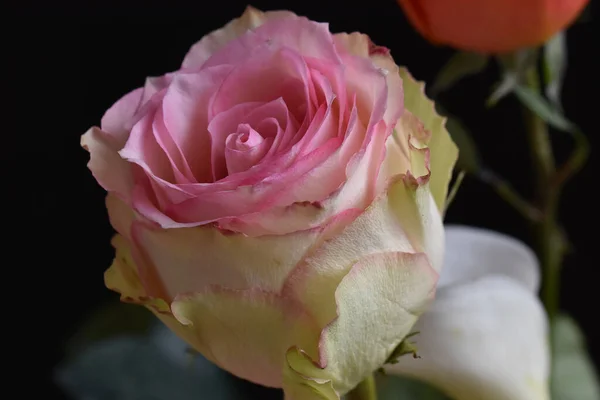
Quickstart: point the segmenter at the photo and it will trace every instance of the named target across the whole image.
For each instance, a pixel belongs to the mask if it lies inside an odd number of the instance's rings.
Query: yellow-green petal
[[[430,167],[431,174],[430,181],[430,189],[439,210],[443,215],[448,190],[448,186],[454,166],[458,157],[458,148],[452,140],[445,126],[446,119],[438,114],[435,109],[434,102],[425,96],[424,88],[425,84],[415,80],[406,68],[401,67],[399,73],[403,80],[404,94],[404,102],[405,108],[417,117],[431,134],[429,141],[426,144],[430,151]]]
[[[331,380],[326,378],[323,370],[315,365],[311,358],[302,350],[295,346],[286,351],[286,361],[284,373],[284,384],[285,400],[339,400],[339,395],[334,389]]]
[[[259,289],[235,290],[214,286],[202,291],[188,295],[178,296],[171,305],[173,313],[179,322],[188,328],[189,332],[196,337],[193,343],[200,342],[206,346],[202,353],[209,359],[231,373],[250,381],[270,387],[282,387],[287,350],[294,345],[311,352],[311,356],[316,357],[317,342],[320,331],[314,323],[311,316],[297,301],[286,295]]]

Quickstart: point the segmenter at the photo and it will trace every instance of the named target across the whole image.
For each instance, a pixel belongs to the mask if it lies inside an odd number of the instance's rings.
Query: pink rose
[[[367,37],[358,33],[331,35],[327,26],[284,11],[263,13],[249,7],[241,17],[203,38],[191,48],[178,71],[146,80],[146,85],[127,94],[106,112],[99,128],[92,128],[82,137],[82,145],[91,153],[89,167],[98,181],[109,193],[107,202],[111,223],[119,233],[113,241],[118,253],[106,276],[107,286],[121,293],[125,300],[147,305],[169,326],[213,362],[239,376],[267,386],[284,387],[289,395],[304,399],[307,379],[328,397],[343,394],[380,365],[404,337],[433,293],[443,250],[442,209],[456,150],[421,88],[403,71],[408,111],[403,103],[403,79],[387,49],[373,45]]]

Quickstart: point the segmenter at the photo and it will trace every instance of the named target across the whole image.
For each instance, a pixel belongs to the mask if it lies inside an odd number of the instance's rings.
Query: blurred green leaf
[[[446,124],[447,129],[459,149],[459,157],[457,163],[457,168],[473,173],[480,169],[481,165],[481,162],[478,150],[474,141],[470,133],[462,123],[461,121],[453,117],[448,117]]]
[[[492,91],[486,102],[486,107],[493,107],[502,99],[513,92],[517,86],[525,82],[527,72],[530,68],[534,68],[537,60],[538,53],[537,49],[525,49],[514,53],[497,57],[498,62],[502,71],[502,78]]]
[[[394,364],[398,363],[398,359],[403,356],[409,354],[413,356],[414,358],[418,358],[417,351],[418,350],[416,345],[414,342],[407,340],[412,337],[418,335],[419,332],[412,332],[406,336],[400,344],[393,350],[391,354],[388,358],[385,363],[388,364]]]
[[[547,42],[544,47],[544,58],[543,67],[545,86],[545,93],[552,103],[558,110],[562,109],[561,101],[560,97],[565,74],[567,67],[567,47],[565,34],[564,31],[558,33]]]
[[[581,169],[589,157],[590,149],[589,143],[587,137],[581,132],[577,126],[566,118],[561,111],[552,106],[548,101],[535,91],[528,87],[519,85],[515,90],[515,94],[522,103],[540,118],[553,127],[571,134],[574,140],[574,148],[567,160],[558,169],[553,183],[558,186],[562,185]]]
[[[157,319],[151,312],[144,307],[137,305],[123,303],[117,300],[111,300],[101,305],[86,318],[82,322],[81,326],[69,340],[65,349],[68,357],[70,357],[77,353],[90,344],[101,340],[125,334],[140,335],[144,335]]]
[[[411,378],[388,375],[378,375],[376,379],[378,391],[378,400],[451,400],[450,398],[437,389],[423,382]]]
[[[539,94],[529,87],[521,85],[517,85],[514,90],[516,95],[521,102],[547,123],[557,129],[569,132],[575,132],[577,129],[575,125],[564,117],[562,113],[551,105],[550,103]]]
[[[553,324],[553,376],[551,388],[552,400],[600,400],[600,388],[597,373],[587,352],[584,336],[573,319],[565,315],[558,315]]]
[[[436,103],[437,112],[447,118],[446,123],[446,127],[452,139],[459,149],[459,154],[455,169],[459,170],[463,170],[472,174],[481,168],[481,161],[477,147],[469,131],[468,130],[457,117],[453,116],[438,103]]]
[[[164,327],[160,326],[158,331],[159,335],[154,334],[142,337],[136,336],[122,336],[93,343],[66,364],[59,367],[56,373],[56,379],[60,386],[73,398],[79,400],[195,400],[201,399],[222,400],[245,399],[231,376],[218,368],[199,355],[192,360],[186,361],[185,345]]]
[[[447,211],[451,205],[454,200],[463,181],[466,174],[466,172],[464,169],[459,171],[450,188],[446,201],[445,207],[445,211]]]
[[[462,79],[468,76],[473,75],[484,70],[487,65],[490,56],[469,52],[456,52],[442,68],[438,74],[432,87],[431,92],[434,96],[448,89]]]
[[[499,101],[511,93],[518,84],[519,82],[519,78],[516,74],[512,73],[505,73],[502,79],[494,88],[492,92],[486,101],[486,106],[491,107],[495,106]]]

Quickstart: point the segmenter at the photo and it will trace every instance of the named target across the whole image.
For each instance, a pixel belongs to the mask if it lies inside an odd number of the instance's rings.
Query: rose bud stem
[[[377,394],[375,380],[372,373],[347,395],[347,400],[377,400]]]

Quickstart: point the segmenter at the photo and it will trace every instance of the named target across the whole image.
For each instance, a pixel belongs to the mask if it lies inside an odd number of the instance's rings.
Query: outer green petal
[[[193,346],[202,353],[209,356],[207,347],[200,341],[194,333],[194,331],[183,325],[173,316],[168,302],[164,299],[149,296],[146,292],[140,280],[136,265],[132,256],[130,243],[121,235],[116,235],[113,239],[112,243],[116,250],[116,256],[110,268],[106,271],[104,276],[106,287],[121,294],[121,301],[145,306],[149,310],[153,313],[166,325],[173,331]]]
[[[248,237],[242,234],[222,232],[212,226],[176,229],[159,229],[143,224],[134,224],[132,231],[137,247],[143,254],[146,268],[155,270],[171,299],[178,294],[194,292],[210,285],[221,285],[233,289],[244,289],[256,287],[272,291],[279,291],[290,273],[316,242],[319,235],[319,229],[298,232],[286,235],[274,236]]]
[[[594,364],[587,350],[585,337],[573,319],[566,315],[560,315],[554,320],[553,349],[553,368],[551,386],[552,400],[600,400],[600,385]]]
[[[104,274],[105,286],[121,295],[121,301],[143,305],[147,306],[156,311],[164,311],[168,310],[168,305],[164,300],[149,297],[141,284],[128,241],[121,235],[118,234],[113,237],[112,244],[116,250],[116,255],[111,266]]]
[[[433,101],[426,97],[424,90],[424,83],[416,81],[411,75],[406,68],[401,67],[399,73],[403,80],[405,108],[419,118],[431,135],[430,139],[426,144],[430,151],[430,168],[431,172],[430,183],[430,188],[436,203],[441,213],[444,212],[445,204],[449,183],[454,165],[458,157],[458,149],[445,127],[445,118],[438,115],[435,109]]]
[[[286,351],[294,345],[312,352],[311,356],[315,357],[319,332],[312,318],[297,301],[288,296],[256,289],[234,290],[217,287],[213,287],[201,292],[176,298],[171,305],[174,316],[196,336],[194,343],[199,342],[205,344],[206,348],[204,355],[233,374],[262,385],[274,387],[282,387]]]
[[[375,254],[364,258],[355,265],[342,281],[337,290],[335,296],[338,309],[338,318],[328,325],[321,337],[320,350],[321,364],[326,364],[325,372],[333,379],[335,389],[342,394],[347,392],[385,362],[392,352],[410,331],[417,319],[432,299],[438,275],[431,267],[427,258],[423,253],[413,254],[396,252]]]
[[[164,299],[149,297],[140,280],[136,265],[131,253],[131,244],[121,235],[114,235],[113,244],[116,249],[116,256],[111,267],[105,272],[105,283],[108,288],[121,294],[121,300],[145,306],[173,331],[207,358],[231,372],[247,379],[277,387],[282,387],[282,372],[289,368],[285,352],[292,346],[301,346],[311,351],[312,357],[317,358],[318,339],[321,331],[299,303],[292,299],[279,294],[258,289],[239,290],[210,287],[202,292],[176,298],[170,306]],[[302,378],[316,384],[311,378]]]
[[[431,196],[426,183],[420,186],[408,177],[399,177],[370,207],[341,232],[336,232],[316,251],[306,259],[305,264],[293,271],[286,284],[316,317],[319,323],[324,326],[337,316],[333,296],[337,287],[355,263],[365,257],[375,254],[391,252],[426,253],[434,270],[439,273],[443,261],[444,233],[441,217]],[[330,296],[331,300],[324,301],[325,296]],[[344,225],[334,223],[330,225]]]
[[[312,314],[320,327],[324,328],[319,349],[319,358],[314,360],[325,369],[326,377],[332,380],[335,389],[342,395],[382,364],[393,349],[404,337],[428,301],[435,284],[443,250],[443,229],[440,215],[426,184],[419,185],[409,176],[398,178],[379,199],[344,230],[332,237],[299,268],[292,275],[287,286]]]

